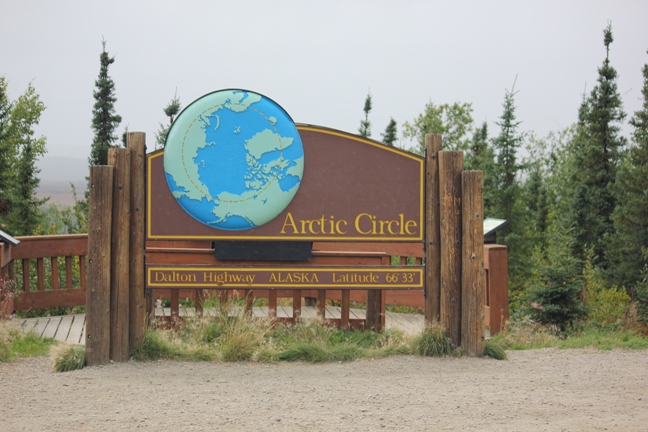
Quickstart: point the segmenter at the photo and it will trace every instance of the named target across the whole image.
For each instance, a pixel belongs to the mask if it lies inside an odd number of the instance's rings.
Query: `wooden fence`
[[[12,309],[19,310],[86,305],[86,264],[88,249],[88,234],[68,235],[17,237],[20,242],[16,247],[10,248],[3,244],[5,263],[0,269],[0,275],[14,282],[16,295]],[[350,318],[348,312],[350,302],[366,303],[366,291],[314,290],[283,290],[223,291],[217,295],[223,300],[232,297],[242,296],[248,299],[247,306],[251,308],[252,298],[267,298],[271,316],[276,316],[277,298],[291,298],[298,307],[293,309],[293,320],[298,317],[301,299],[317,304],[322,312],[323,299],[339,300],[343,312],[341,320],[331,320],[333,324],[357,327],[361,324]],[[484,314],[486,326],[490,326],[491,334],[499,333],[508,316],[507,263],[507,250],[505,246],[488,244],[484,248],[486,277]],[[377,255],[366,250],[369,246],[365,243],[315,242],[313,246],[315,258],[324,262],[334,253],[367,260],[374,261],[392,260],[395,255],[401,265],[411,264],[420,265],[424,254],[422,246],[409,243],[383,243],[385,253]],[[184,242],[148,242],[146,250],[147,262],[163,264],[187,261],[196,264],[213,264],[213,251],[209,242]],[[173,313],[178,313],[180,299],[194,299],[197,314],[201,312],[202,301],[206,295],[204,290],[178,290],[158,289],[149,299],[149,312],[155,299],[170,299]],[[425,308],[425,299],[422,291],[389,290],[384,292],[381,304]]]
[[[0,271],[0,275],[13,282],[15,295],[13,309],[20,310],[85,305],[86,301],[86,259],[88,248],[88,239],[87,234],[75,234],[73,235],[34,236],[16,238],[21,242],[16,246],[11,248],[11,258]]]

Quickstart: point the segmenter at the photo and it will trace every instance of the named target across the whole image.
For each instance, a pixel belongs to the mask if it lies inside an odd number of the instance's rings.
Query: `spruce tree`
[[[532,245],[529,240],[525,217],[520,199],[521,191],[519,176],[522,166],[517,160],[517,153],[524,140],[524,135],[519,132],[518,128],[521,122],[516,120],[515,109],[515,91],[506,91],[503,106],[503,113],[496,125],[500,126],[500,133],[493,141],[493,147],[497,154],[496,158],[493,193],[493,217],[507,220],[508,224],[498,232],[498,242],[509,247],[509,285],[510,291],[509,298],[515,308],[520,299],[531,272],[531,257]]]
[[[546,257],[539,263],[538,268],[540,275],[538,281],[530,286],[526,298],[530,307],[528,311],[533,319],[545,325],[555,325],[562,331],[567,330],[579,319],[585,315],[586,311],[581,304],[579,297],[584,283],[581,271],[582,262],[571,253],[573,240],[568,231],[559,225],[554,225],[550,231]]]
[[[15,174],[13,189],[13,201],[11,211],[8,218],[8,224],[11,232],[16,235],[34,235],[41,221],[41,205],[45,203],[48,199],[38,199],[36,195],[39,182],[38,174],[40,170],[36,168],[35,164],[38,157],[44,155],[46,151],[45,147],[46,141],[44,137],[35,138],[34,126],[38,124],[45,107],[31,83],[24,94],[20,96],[14,105],[11,114],[9,133],[19,150],[19,154],[14,168]]]
[[[495,168],[495,164],[494,153],[488,142],[488,126],[485,121],[481,127],[477,128],[474,132],[469,148],[465,155],[465,161],[464,165],[466,170],[481,170],[484,174],[484,213],[485,217],[492,216],[494,209],[495,192],[494,188]]]
[[[632,291],[643,278],[642,271],[646,264],[642,251],[642,247],[648,247],[648,63],[642,69],[644,82],[642,90],[643,98],[643,107],[635,113],[630,122],[634,129],[632,136],[633,145],[628,151],[618,171],[615,184],[612,190],[617,200],[617,205],[612,215],[615,229],[614,239],[608,248],[608,256],[613,263],[610,270],[616,284],[625,286]]]
[[[524,140],[524,136],[518,132],[518,126],[522,123],[516,119],[515,112],[516,108],[514,98],[516,92],[507,90],[503,106],[504,110],[499,122],[495,122],[500,128],[500,134],[493,140],[493,146],[497,154],[497,159],[495,171],[495,216],[509,221],[506,231],[510,232],[516,225],[516,200],[519,194],[520,186],[518,176],[521,166],[517,160],[517,152]]]
[[[606,54],[603,64],[598,70],[599,74],[597,84],[581,105],[579,112],[579,119],[571,150],[573,162],[571,184],[572,193],[570,215],[575,234],[574,252],[581,260],[585,259],[587,250],[591,248],[594,255],[594,264],[606,269],[610,266],[605,255],[606,244],[613,232],[612,214],[617,201],[612,189],[616,179],[616,174],[625,140],[620,134],[620,125],[625,117],[622,107],[622,102],[616,85],[617,73],[610,63],[610,46],[613,41],[612,28],[609,24],[604,31],[604,42]]]
[[[371,137],[371,123],[369,120],[369,114],[372,109],[372,97],[370,93],[368,93],[365,101],[363,110],[365,114],[365,119],[361,121],[361,125],[358,131],[360,136],[367,137]]]
[[[176,94],[174,97],[163,110],[168,119],[169,122],[166,126],[162,123],[159,124],[160,128],[156,135],[156,149],[164,148],[166,141],[167,136],[170,129],[176,117],[180,111],[182,107],[179,99]]]
[[[106,51],[106,41],[102,42],[103,49],[100,55],[100,70],[98,78],[95,82],[96,89],[93,94],[95,99],[93,110],[92,128],[94,132],[94,136],[89,163],[91,165],[107,165],[108,150],[118,138],[115,132],[122,119],[119,115],[115,114],[114,105],[116,101],[115,90],[115,85],[108,72],[108,68],[115,60]]]
[[[0,229],[8,231],[6,218],[11,208],[11,187],[14,183],[13,178],[13,167],[16,155],[15,144],[10,138],[9,133],[9,128],[12,105],[9,100],[7,94],[7,83],[4,77],[0,77]]]
[[[393,147],[397,139],[397,124],[396,120],[392,117],[386,128],[384,133],[381,134],[384,143],[388,145]]]

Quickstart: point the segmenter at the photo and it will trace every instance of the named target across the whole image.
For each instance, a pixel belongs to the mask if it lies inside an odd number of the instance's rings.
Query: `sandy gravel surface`
[[[242,364],[161,362],[116,364],[67,373],[51,373],[48,359],[31,359],[0,365],[0,431],[145,430],[189,431],[198,430],[307,430],[311,431],[418,430],[571,431],[609,430],[648,431],[648,351],[621,351],[557,350],[549,349],[509,353],[510,361],[475,359],[430,359],[411,356],[333,364]]]

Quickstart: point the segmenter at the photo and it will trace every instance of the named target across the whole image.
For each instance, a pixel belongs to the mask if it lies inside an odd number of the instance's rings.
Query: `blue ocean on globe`
[[[179,204],[192,216],[201,222],[215,228],[227,230],[243,230],[259,226],[275,218],[290,202],[297,191],[302,179],[304,162],[304,152],[297,128],[284,110],[271,100],[253,92],[238,90],[227,90],[209,94],[191,104],[177,118],[169,132],[165,148],[164,165],[169,188]]]

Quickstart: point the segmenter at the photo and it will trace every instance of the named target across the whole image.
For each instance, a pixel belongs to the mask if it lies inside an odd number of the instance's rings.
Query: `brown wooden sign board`
[[[295,289],[323,288],[344,290],[357,289],[369,290],[374,289],[388,290],[392,289],[403,290],[423,290],[423,266],[315,266],[311,265],[295,266],[205,266],[147,265],[146,278],[148,288],[166,289],[168,288],[183,289]]]
[[[255,240],[358,241],[423,241],[424,223],[424,158],[371,140],[334,130],[315,126],[298,125],[304,151],[304,172],[299,190],[288,207],[273,220],[261,226],[241,231],[221,230],[204,225],[185,212],[172,195],[166,181],[163,164],[163,150],[147,154],[147,238],[162,240]]]

